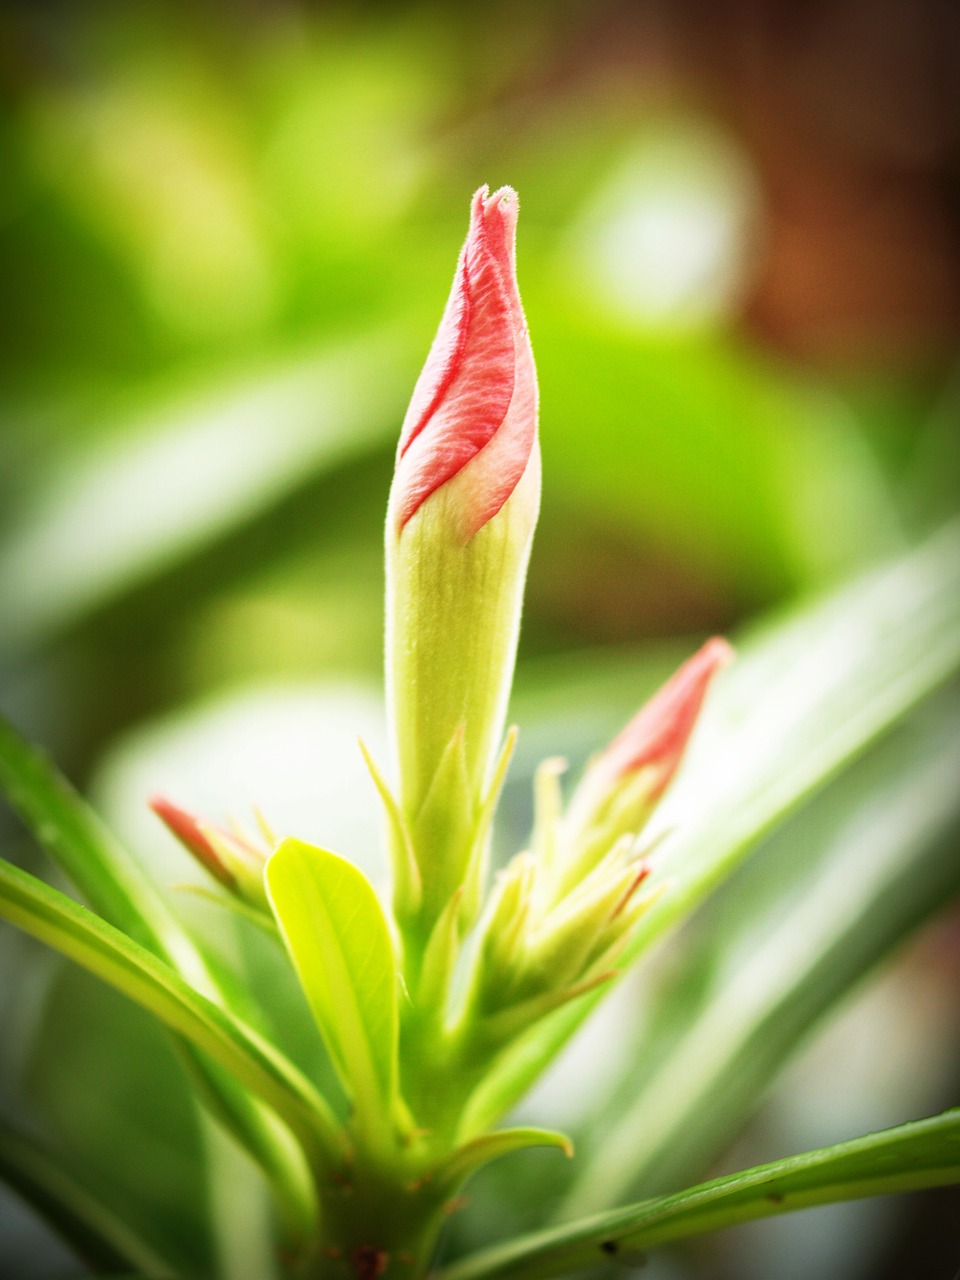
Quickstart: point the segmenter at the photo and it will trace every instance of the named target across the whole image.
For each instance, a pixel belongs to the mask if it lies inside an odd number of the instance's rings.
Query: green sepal
[[[536,771],[534,781],[534,823],[531,848],[546,883],[550,884],[554,877],[559,854],[559,826],[563,811],[563,800],[560,778],[568,767],[567,761],[560,757],[551,757],[542,761]]]
[[[637,878],[637,868],[627,865],[569,905],[568,909],[563,903],[550,913],[526,950],[524,972],[518,975],[521,985],[530,988],[558,986],[578,980],[588,968],[591,955],[601,953],[622,934],[620,918],[626,914],[620,909]]]
[[[483,927],[482,942],[475,963],[475,972],[481,993],[492,982],[498,989],[504,979],[509,982],[511,976],[522,964],[523,945],[527,923],[533,904],[533,888],[538,866],[529,852],[524,852],[515,856],[497,878],[489,902]]]
[[[393,902],[395,915],[399,921],[413,918],[419,910],[422,899],[422,879],[415,855],[408,825],[394,796],[364,742],[358,739],[360,750],[382,802],[388,825],[388,842],[393,878]]]
[[[449,999],[451,984],[460,950],[461,932],[460,926],[461,904],[463,893],[462,887],[454,893],[435,925],[424,952],[415,999],[417,1009],[433,1019],[438,1026],[442,1026]]]
[[[485,797],[475,824],[470,855],[464,880],[464,892],[461,913],[461,923],[465,929],[475,923],[481,908],[489,858],[490,831],[504,782],[515,747],[518,734],[517,726],[511,726],[508,730]]]
[[[591,992],[618,976],[618,970],[612,969],[593,974],[576,983],[543,992],[484,1018],[476,1025],[475,1033],[490,1047],[505,1046],[554,1011]]]
[[[411,820],[413,849],[423,880],[423,896],[419,928],[422,933],[428,932],[452,896],[464,881],[473,847],[476,818],[474,799],[467,769],[465,750],[465,728],[461,725],[454,732],[442,754],[420,807]]]

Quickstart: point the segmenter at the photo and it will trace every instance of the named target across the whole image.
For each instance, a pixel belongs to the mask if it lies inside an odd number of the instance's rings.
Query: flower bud
[[[475,831],[489,796],[513,673],[524,582],[539,502],[540,477],[535,366],[516,282],[514,251],[517,199],[510,187],[490,195],[484,187],[473,198],[469,231],[444,315],[403,424],[387,519],[387,670],[388,700],[400,777],[399,806],[423,883],[416,931],[423,937],[483,853]]]
[[[275,840],[265,823],[258,817],[265,843],[261,844],[239,829],[232,830],[204,821],[161,796],[155,796],[149,801],[150,807],[184,848],[222,885],[232,894],[253,908],[271,915],[263,883],[263,871]]]
[[[490,1042],[509,1037],[613,975],[613,965],[640,916],[668,885],[664,882],[650,894],[639,892],[651,870],[644,860],[632,855],[630,838],[622,839],[582,882],[556,902],[550,902],[544,892],[543,867],[531,853],[521,853],[501,872],[480,928],[480,936],[468,979],[464,1022],[482,1028],[480,1036]]]
[[[733,651],[725,639],[714,637],[680,667],[661,689],[648,701],[607,748],[590,763],[571,801],[561,840],[567,855],[556,890],[561,893],[578,881],[625,833],[638,834],[676,773],[700,713],[707,689],[715,673],[732,661]]]

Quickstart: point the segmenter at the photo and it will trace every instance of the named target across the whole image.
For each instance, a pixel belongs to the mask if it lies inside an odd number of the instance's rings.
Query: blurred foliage
[[[957,243],[957,114],[947,97],[937,119],[914,109],[929,69],[907,59],[912,22],[889,3],[841,25],[850,3],[800,24],[795,61],[789,32],[769,16],[722,3],[713,16],[686,4],[373,5],[114,3],[9,4],[0,17],[0,274],[0,704],[83,781],[96,777],[112,812],[126,813],[154,725],[173,715],[186,727],[234,688],[379,678],[382,599],[381,522],[398,422],[446,293],[474,188],[512,182],[522,197],[518,269],[541,377],[545,499],[529,584],[519,684],[530,756],[563,743],[576,760],[621,719],[692,636],[725,629],[826,586],[911,543],[958,508]],[[115,1000],[78,976],[54,976],[42,1037],[70,1047],[45,1056],[30,1089],[79,1148],[100,1121],[70,1108],[70,1084],[86,1076],[77,1021],[113,1018]],[[175,1114],[146,1117],[159,1202],[182,1173],[177,1153],[200,1141],[193,1118],[171,1094]],[[130,1012],[124,1052],[152,1054]],[[523,828],[526,800],[518,783],[506,796]],[[759,61],[736,59],[738,37]]]

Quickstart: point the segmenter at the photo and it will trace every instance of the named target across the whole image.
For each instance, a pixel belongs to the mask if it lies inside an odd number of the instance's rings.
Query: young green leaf
[[[338,1163],[342,1155],[336,1123],[320,1095],[291,1063],[240,1020],[199,994],[162,961],[70,898],[10,864],[0,861],[0,916],[102,978],[202,1050],[277,1112],[300,1142],[309,1158],[323,1166]]]
[[[668,1196],[650,1200],[555,1229],[532,1234],[464,1258],[439,1272],[438,1280],[533,1280],[562,1275],[610,1260],[636,1263],[641,1250],[771,1215],[824,1204],[915,1189],[960,1183],[960,1107],[940,1115],[726,1176]]]
[[[356,1109],[358,1122],[371,1140],[382,1142],[393,1107],[397,1085],[398,1021],[396,963],[388,926],[374,888],[355,866],[335,854],[289,837],[280,844],[265,869],[268,895],[281,932],[318,1025]]]

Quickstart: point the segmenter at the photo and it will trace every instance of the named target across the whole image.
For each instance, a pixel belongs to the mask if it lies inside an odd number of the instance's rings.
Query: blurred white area
[[[201,707],[142,727],[120,738],[100,765],[91,787],[96,805],[129,848],[150,866],[162,884],[212,884],[146,806],[149,796],[158,792],[208,820],[222,823],[230,817],[253,829],[253,806],[259,808],[279,838],[292,834],[349,858],[380,886],[385,882],[379,802],[356,741],[361,736],[383,768],[387,768],[386,734],[381,694],[371,687],[339,681],[334,684],[256,687],[233,693]]]
[[[757,253],[760,201],[756,177],[744,152],[712,123],[671,121],[652,127],[614,171],[572,229],[566,251],[574,280],[580,278],[586,291],[615,316],[644,327],[690,329],[707,325],[736,311]]]

